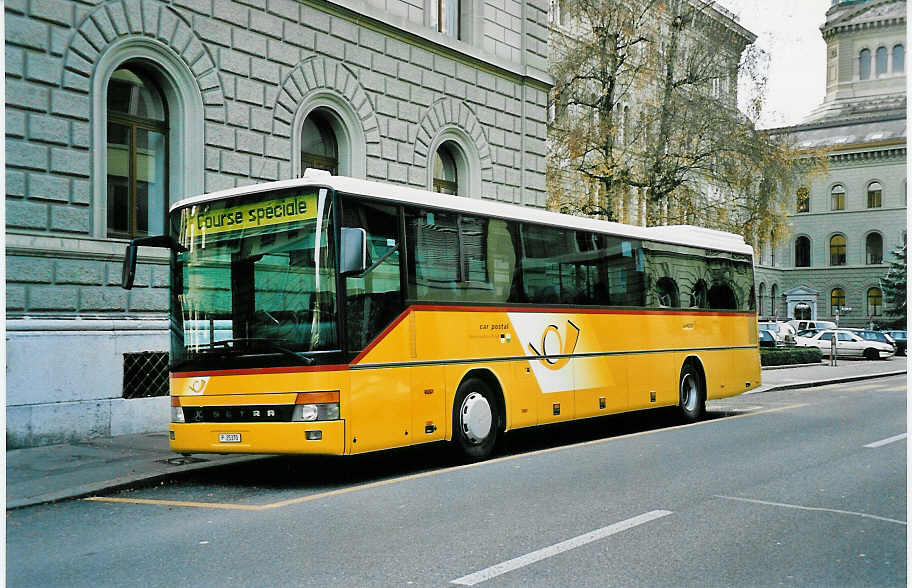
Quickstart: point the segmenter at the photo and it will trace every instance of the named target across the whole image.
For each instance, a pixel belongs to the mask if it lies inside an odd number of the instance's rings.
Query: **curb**
[[[875,374],[867,374],[822,380],[815,380],[791,383],[778,385],[763,389],[759,389],[746,392],[745,395],[766,393],[767,392],[813,387],[817,387],[835,384],[894,376],[907,374],[906,370],[901,371],[887,372]]]
[[[816,363],[794,364],[779,365],[767,366],[761,366],[761,370],[774,370],[795,368],[806,367],[815,367],[819,366],[823,364],[822,360],[821,362]]]
[[[179,469],[164,471],[149,475],[137,474],[84,484],[64,490],[45,493],[35,496],[11,500],[6,503],[6,510],[8,511],[26,507],[53,503],[66,500],[83,498],[101,493],[134,487],[140,484],[149,485],[162,480],[168,480],[185,473],[205,469],[210,469],[273,457],[275,455],[245,455],[221,459],[216,462],[195,463],[183,465]]]

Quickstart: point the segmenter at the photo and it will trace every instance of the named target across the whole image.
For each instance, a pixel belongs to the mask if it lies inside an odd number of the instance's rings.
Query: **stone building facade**
[[[756,40],[756,35],[741,25],[738,16],[717,3],[687,0],[677,8],[682,16],[674,20],[668,6],[650,8],[641,14],[639,10],[628,10],[611,3],[604,5],[601,16],[608,22],[617,21],[648,39],[628,50],[626,65],[620,69],[613,97],[615,114],[613,123],[617,128],[613,149],[615,158],[622,161],[641,161],[648,156],[641,134],[646,135],[645,111],[662,101],[666,57],[674,26],[680,27],[676,41],[675,74],[684,78],[684,69],[698,64],[699,75],[704,77],[698,90],[721,108],[737,110],[739,65],[746,48]],[[603,203],[610,216],[623,223],[636,225],[691,224],[706,226],[710,220],[677,207],[673,197],[656,207],[647,206],[645,189],[631,187],[609,197]],[[580,160],[573,160],[559,143],[552,143],[550,181],[553,208],[561,210],[566,200],[597,202],[604,196],[604,185],[574,170]],[[552,59],[561,59],[560,52],[574,49],[573,39],[583,39],[590,35],[591,22],[577,22],[572,15],[573,0],[554,0],[552,12]],[[557,84],[549,115],[553,128],[563,125],[562,117],[597,120],[602,116],[594,112],[603,106],[565,106],[566,97],[558,95]],[[681,190],[693,192],[694,209],[706,208],[703,204],[718,198],[719,188],[704,174],[692,173]],[[578,83],[578,88],[597,87],[608,79],[604,77],[595,83]],[[659,65],[652,63],[652,59],[659,59]],[[693,83],[687,91],[699,86]],[[599,12],[587,9],[585,13]]]
[[[5,3],[6,131],[7,444],[12,448],[106,435],[166,429],[168,412],[166,390],[132,390],[130,370],[143,372],[167,350],[168,257],[144,250],[133,291],[119,288],[123,250],[128,238],[162,231],[166,205],[192,195],[250,183],[298,177],[306,167],[325,167],[340,174],[534,206],[544,206],[546,117],[550,79],[547,73],[548,3],[543,0],[9,0]]]
[[[905,241],[907,221],[906,112],[906,80],[903,49],[906,41],[905,0],[834,0],[821,31],[828,48],[826,100],[800,125],[776,131],[790,137],[799,147],[828,150],[829,168],[825,175],[808,178],[793,197],[789,219],[790,234],[774,247],[760,247],[756,260],[756,283],[760,315],[782,319],[803,316],[828,320],[838,320],[843,327],[882,324],[887,320],[880,279],[886,275],[891,251]]]

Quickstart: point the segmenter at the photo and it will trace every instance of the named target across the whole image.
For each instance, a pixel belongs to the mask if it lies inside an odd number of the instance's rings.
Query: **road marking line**
[[[715,497],[729,500],[788,508],[801,510],[827,512],[855,516],[893,523],[906,526],[908,522],[880,516],[850,511],[817,507],[810,507],[798,505],[774,502],[721,495],[716,495]]]
[[[262,510],[263,506],[238,504],[230,503],[214,503],[187,501],[133,498],[101,497],[89,497],[82,500],[88,501],[114,503],[141,504],[161,506],[170,506],[238,510]]]
[[[878,448],[883,446],[906,438],[908,433],[903,433],[878,441],[877,441],[863,446],[866,448]]]
[[[604,538],[657,519],[670,515],[672,511],[660,510],[654,510],[626,520],[590,532],[532,552],[451,581],[452,584],[471,586],[570,550]]]
[[[467,469],[576,448],[589,446],[651,434],[711,424],[806,407],[809,403],[799,403],[760,411],[738,414],[733,416],[632,433],[620,436],[596,439],[569,445],[547,448],[530,452],[510,455],[479,462],[413,474],[299,497],[261,505],[256,505],[153,499],[104,497],[90,497],[82,499],[87,501],[185,507],[256,511],[277,508],[345,494],[356,491],[380,487],[388,485]]]

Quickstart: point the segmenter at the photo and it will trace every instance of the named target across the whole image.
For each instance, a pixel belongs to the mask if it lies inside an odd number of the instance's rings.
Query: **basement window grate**
[[[161,352],[145,351],[147,352],[129,353],[123,354],[124,359],[123,398],[128,399],[167,396],[169,392],[169,385],[168,352]]]

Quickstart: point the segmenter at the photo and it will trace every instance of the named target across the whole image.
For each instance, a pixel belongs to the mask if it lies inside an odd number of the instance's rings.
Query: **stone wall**
[[[160,252],[142,250],[135,288],[128,292],[119,287],[125,240],[107,237],[104,130],[106,77],[121,59],[138,58],[155,64],[171,88],[165,92],[171,115],[170,202],[200,193],[300,175],[298,132],[306,107],[334,107],[351,132],[349,143],[340,146],[340,172],[359,177],[426,188],[431,185],[430,163],[442,136],[458,136],[472,160],[475,182],[466,195],[540,207],[545,203],[546,110],[550,81],[547,71],[547,3],[543,0],[465,1],[465,40],[448,38],[431,27],[428,0],[358,0],[333,2],[313,0],[114,0],[106,2],[66,0],[7,0],[6,5],[6,168],[8,372],[9,386],[34,385],[8,391],[8,442],[34,444],[120,431],[117,414],[131,414],[129,430],[142,429],[143,411],[109,408],[123,402],[116,372],[122,361],[122,335],[132,320],[164,318],[168,302],[168,258]],[[35,380],[41,362],[65,352],[93,358],[91,364],[114,369],[103,378],[84,378],[72,362]],[[166,350],[165,326],[142,337],[130,335],[130,350]],[[106,426],[94,417],[65,419],[66,435],[54,424],[62,402],[72,414],[97,415],[99,403],[109,406]],[[156,403],[148,402],[147,427],[163,427]],[[84,321],[61,339],[59,320]],[[91,321],[114,321],[114,327],[83,328]],[[66,399],[55,397],[63,381],[71,392]]]

